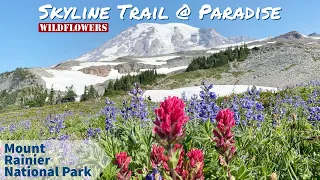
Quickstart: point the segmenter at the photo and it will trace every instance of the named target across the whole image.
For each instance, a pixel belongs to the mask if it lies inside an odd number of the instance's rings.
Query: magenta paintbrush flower
[[[152,148],[150,157],[153,169],[154,168],[156,168],[164,163],[166,163],[167,159],[167,157],[165,155],[165,149],[161,146],[153,145]]]
[[[155,126],[153,130],[161,139],[167,141],[167,143],[177,143],[180,139],[184,137],[184,135],[183,126],[187,123],[189,119],[186,115],[184,111],[185,104],[184,104],[183,100],[178,98],[179,97],[168,97],[165,101],[160,103],[160,107],[157,109],[155,111],[157,117],[155,123],[154,121]]]
[[[220,156],[219,155],[220,164],[226,167],[228,172],[229,180],[232,177],[231,172],[228,166],[230,161],[231,161],[234,156],[236,152],[236,148],[234,144],[235,142],[234,138],[234,134],[230,130],[235,126],[234,113],[229,109],[220,110],[216,118],[217,124],[217,129],[213,130],[214,137],[213,139],[216,143],[216,148]]]
[[[201,150],[193,148],[187,154],[189,161],[189,168],[188,166],[189,172],[189,179],[196,180],[203,180],[204,178],[203,172],[204,162],[204,158],[203,153]]]
[[[121,153],[116,154],[116,158],[115,163],[118,167],[120,170],[117,176],[117,179],[120,180],[129,180],[131,177],[132,172],[130,171],[129,170],[129,165],[131,161],[131,157],[128,156],[126,152],[119,152]]]
[[[234,113],[229,109],[225,109],[220,111],[219,112],[216,118],[218,124],[217,125],[217,126],[221,133],[225,133],[229,130],[235,126]]]

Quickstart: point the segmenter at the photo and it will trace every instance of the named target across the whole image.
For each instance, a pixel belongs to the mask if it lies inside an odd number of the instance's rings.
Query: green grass
[[[316,62],[319,62],[320,61],[320,57],[316,57],[318,58],[314,58],[312,59]]]
[[[297,65],[295,64],[291,64],[291,65],[281,70],[281,71],[285,71],[289,70]]]
[[[238,69],[239,65],[236,61],[232,63],[232,67],[236,69],[237,67]]]
[[[221,79],[222,78],[221,74],[223,73],[227,73],[228,72],[230,68],[229,65],[225,65],[225,66],[208,69],[203,70],[199,70],[187,72],[179,73],[180,74],[175,74],[159,80],[155,83],[156,86],[159,85],[171,88],[177,88],[182,87],[187,84],[191,82],[201,82],[201,80],[209,78]]]
[[[231,72],[231,73],[234,77],[238,77],[246,73],[242,71],[238,71],[236,72]]]

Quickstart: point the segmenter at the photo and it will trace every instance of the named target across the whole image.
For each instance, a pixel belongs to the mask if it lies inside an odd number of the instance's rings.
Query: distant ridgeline
[[[61,103],[69,101],[74,101],[76,96],[72,88],[74,87],[67,87],[66,92],[68,93],[56,92],[51,87],[51,90],[46,89],[45,83],[42,79],[37,77],[26,68],[18,68],[11,72],[7,72],[0,74],[0,89],[0,113],[9,110],[14,110],[29,107],[40,107],[45,105],[49,105]]]
[[[18,105],[25,106],[29,106],[33,107],[37,106],[41,106],[44,104],[48,94],[45,88],[41,86],[35,86],[31,87],[28,87],[14,91],[7,91],[5,90],[0,92],[0,109],[2,109],[10,105],[16,104]]]
[[[46,92],[45,88],[41,85],[37,79],[34,74],[30,73],[27,69],[19,68],[11,72],[7,72],[0,74],[0,85],[2,90],[0,90],[0,112],[9,106],[14,105],[23,106],[29,104],[39,104],[40,107],[45,100]]]
[[[73,90],[72,87],[67,87],[67,92],[63,97],[61,92],[57,93],[52,89],[49,91],[43,86],[31,86],[29,87],[25,87],[25,88],[12,91],[8,91],[6,90],[0,91],[0,113],[5,111],[6,109],[9,110],[19,109],[23,108],[40,107],[46,105],[50,105],[62,103],[75,101],[76,95]]]
[[[17,86],[26,80],[35,79],[35,77],[29,71],[24,69],[19,68],[12,72],[7,72],[0,75],[0,80],[7,81],[9,78],[12,85],[5,90],[0,91],[0,113],[13,110],[25,108],[38,107],[76,101],[76,98],[80,96],[76,94],[74,90],[73,85],[66,87],[66,92],[56,91],[54,90],[53,85],[50,90],[46,89],[43,84],[30,83],[26,83],[26,87]],[[104,96],[114,95],[128,91],[132,89],[132,85],[136,82],[143,86],[146,86],[151,84],[161,77],[166,76],[157,73],[155,69],[142,72],[140,74],[131,76],[132,75],[127,75],[115,80],[110,80],[108,86],[106,86]],[[92,85],[84,88],[84,93],[80,97],[80,101],[96,100],[101,97]]]
[[[229,47],[227,50],[218,52],[218,53],[213,54],[208,57],[203,56],[201,57],[194,58],[193,60],[188,67],[186,71],[189,72],[189,71],[193,71],[201,69],[208,69],[212,68],[219,67],[229,64],[229,62],[238,61],[243,61],[247,58],[250,53],[250,49],[248,49],[247,45],[242,45],[244,46],[237,47],[233,49]]]

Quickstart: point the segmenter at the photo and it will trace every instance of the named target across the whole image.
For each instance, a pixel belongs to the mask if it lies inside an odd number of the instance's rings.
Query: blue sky
[[[25,1],[12,0],[1,2],[0,19],[1,26],[0,31],[0,62],[1,60],[0,72],[9,71],[19,67],[47,67],[66,60],[77,57],[97,47],[113,37],[130,26],[143,22],[152,22],[165,23],[176,22],[185,23],[193,26],[205,28],[215,28],[218,32],[224,36],[236,36],[240,35],[249,36],[255,38],[263,38],[269,36],[275,36],[292,30],[296,30],[304,34],[309,34],[315,32],[320,33],[320,25],[319,21],[320,4],[320,0],[270,0],[266,1],[248,0],[189,0],[169,0],[153,1],[138,0],[134,1],[124,0],[111,1],[103,0],[57,0],[53,1],[43,0],[35,0]],[[51,4],[56,7],[77,7],[79,12],[85,7],[89,8],[94,7],[111,7],[109,23],[110,29],[108,33],[38,33],[37,26],[40,21],[39,16],[43,14],[38,11],[39,7],[46,4]],[[281,16],[281,20],[237,20],[233,21],[227,20],[211,20],[207,17],[202,20],[198,19],[198,11],[203,4],[209,4],[213,7],[220,7],[222,10],[228,7],[235,9],[239,7],[248,7],[254,9],[258,7],[282,7]],[[170,20],[148,20],[140,21],[128,19],[128,11],[125,16],[127,20],[120,20],[119,15],[121,11],[117,9],[117,5],[132,4],[141,10],[146,7],[155,8],[165,7],[165,15],[169,16]],[[190,20],[186,21],[180,20],[175,17],[175,12],[184,4],[188,4],[192,10]]]

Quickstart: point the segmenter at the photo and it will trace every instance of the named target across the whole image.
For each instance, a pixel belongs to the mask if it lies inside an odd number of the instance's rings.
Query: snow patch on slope
[[[201,90],[201,86],[195,86],[193,87],[186,87],[177,89],[167,90],[149,90],[145,91],[144,96],[148,97],[149,96],[150,96],[152,101],[157,102],[163,101],[165,97],[172,96],[176,96],[181,98],[183,92],[185,92],[186,97],[189,99],[195,94],[199,94],[199,93],[202,89]],[[246,92],[248,88],[252,88],[254,86],[248,85],[214,85],[212,91],[216,93],[219,96],[225,96],[229,95],[233,93],[239,94],[240,93]],[[277,88],[270,87],[256,86],[258,90],[260,87],[262,91],[277,91]]]
[[[160,68],[156,69],[157,73],[160,74],[166,74],[180,70],[183,70],[188,68],[188,66],[178,66],[180,67],[168,68]],[[140,71],[143,72],[141,71],[146,71],[151,69],[141,69]]]
[[[266,41],[272,38],[270,37],[266,37],[268,38],[264,38],[256,40],[246,42],[242,42],[231,44],[222,45],[215,47],[215,49],[207,51],[207,53],[215,54],[216,53],[220,53],[218,52],[223,51],[227,49],[228,48],[234,49],[235,47],[245,45],[243,44],[248,44],[257,42],[261,42]],[[273,44],[277,42],[275,41],[271,42],[266,42],[266,44],[262,44],[250,46],[248,46],[248,49],[251,49],[255,47],[261,47],[267,44]]]
[[[265,45],[266,44],[259,44],[261,45],[256,45],[248,46],[248,49],[253,49],[255,47],[261,47]]]
[[[309,36],[299,33],[304,37],[307,38],[311,38]]]
[[[81,69],[93,66],[97,66],[112,65],[117,65],[125,63],[126,62],[84,62],[86,63],[82,63],[78,66],[74,66],[71,68],[72,69],[70,70],[77,71]]]
[[[318,40],[319,38],[320,40],[320,37],[310,37],[310,38]]]
[[[220,49],[225,49],[229,47],[240,46],[242,45],[256,42],[260,42],[265,41],[271,38],[269,37],[265,38],[264,38],[256,40],[246,42],[242,42],[230,44],[216,46],[215,48],[219,49],[222,48]]]
[[[90,54],[87,54],[83,55],[80,57],[75,60],[77,61],[83,62],[87,61],[88,58],[90,58]]]
[[[139,62],[143,64],[154,65],[162,65],[168,63],[165,61],[179,57],[180,56],[161,56],[159,57],[142,58],[136,58],[136,60],[141,61]]]
[[[218,53],[223,50],[210,50],[206,52],[208,53],[212,53],[213,54]]]
[[[73,85],[74,87],[75,93],[79,96],[82,94],[86,85],[91,85],[95,84],[102,83],[108,79],[106,77],[102,77],[91,75],[85,74],[79,71],[56,70],[55,70],[46,70],[46,71],[54,76],[52,78],[44,77],[41,78],[46,82],[46,88],[50,89],[53,84],[53,86],[54,90],[59,91],[65,91],[67,86]]]
[[[103,77],[82,73],[81,71],[59,70],[55,70],[49,69],[51,70],[45,70],[49,73],[53,75],[53,77],[42,77],[42,78],[46,83],[46,88],[50,89],[53,84],[53,86],[54,90],[63,92],[65,91],[67,86],[69,86],[73,85],[75,93],[79,96],[83,95],[84,88],[85,86],[98,84],[106,81],[110,79],[116,79],[126,75],[127,74],[121,74],[117,71],[119,70],[111,69],[111,70],[108,76],[109,77]],[[129,73],[133,75],[137,73]]]

